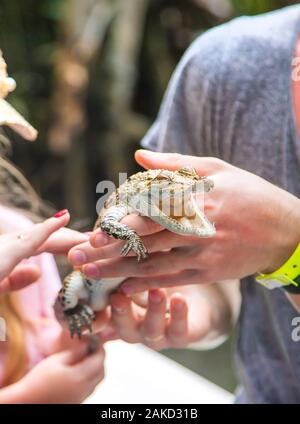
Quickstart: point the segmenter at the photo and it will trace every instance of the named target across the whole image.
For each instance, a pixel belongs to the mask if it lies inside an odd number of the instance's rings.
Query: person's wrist
[[[261,272],[266,274],[271,273],[278,269],[290,258],[300,242],[300,200],[290,194],[287,199],[283,199],[283,205],[285,205],[285,209],[283,209],[282,213],[278,214],[278,221],[277,232],[275,228],[273,247],[271,250],[269,263],[266,269]]]

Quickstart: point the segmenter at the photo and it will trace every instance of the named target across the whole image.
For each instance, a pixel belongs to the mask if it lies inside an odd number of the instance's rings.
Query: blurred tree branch
[[[54,76],[55,80],[52,101],[53,118],[49,133],[49,141],[50,149],[53,153],[65,156],[65,167],[64,190],[66,207],[73,211],[75,217],[88,216],[90,199],[88,189],[89,185],[88,172],[87,149],[85,137],[86,119],[86,107],[85,103],[89,81],[89,65],[94,56],[101,47],[107,27],[113,16],[113,11],[108,0],[66,0],[64,6],[64,12],[59,26],[62,36],[55,55],[54,66]]]

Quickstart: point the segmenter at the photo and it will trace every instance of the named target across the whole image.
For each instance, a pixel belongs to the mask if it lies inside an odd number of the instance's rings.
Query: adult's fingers
[[[176,153],[161,153],[153,152],[146,150],[137,150],[135,154],[135,158],[138,163],[142,166],[147,169],[159,169],[159,168],[171,170],[176,170],[181,167],[186,166],[190,166],[194,168],[199,174],[203,176],[207,176],[215,173],[224,167],[225,163],[217,158],[209,157],[199,157],[193,156],[183,155]]]
[[[1,236],[0,241],[0,256],[2,259],[2,263],[0,269],[0,280],[6,277],[20,261],[36,254],[37,249],[47,240],[50,235],[68,223],[70,216],[67,211],[62,215],[57,217],[53,217],[41,223],[35,225],[31,228],[21,233],[8,233]]]
[[[164,275],[150,276],[146,277],[138,277],[130,278],[126,279],[124,283],[120,287],[120,291],[127,295],[132,295],[136,293],[140,293],[153,288],[165,288],[185,285],[194,284],[210,283],[212,281],[205,271],[197,269],[187,269],[182,271],[178,272],[169,273]]]
[[[117,330],[114,328],[112,324],[110,325],[109,325],[102,331],[98,333],[100,343],[104,345],[104,344],[108,342],[108,341],[117,340],[119,339],[119,336]]]
[[[116,293],[111,296],[112,322],[119,336],[124,340],[128,342],[132,343],[140,341],[140,339],[137,327],[138,327],[138,317],[134,313],[131,299],[119,293]]]
[[[87,277],[96,279],[100,278],[113,277],[147,276],[151,276],[172,273],[194,266],[194,261],[189,248],[183,248],[181,249],[175,249],[169,252],[159,252],[151,254],[145,261],[137,262],[136,257],[110,259],[84,265],[82,268]]]
[[[171,345],[177,347],[186,345],[188,336],[188,307],[186,302],[183,296],[178,293],[172,295],[170,303],[170,319],[167,330],[167,335]]]
[[[121,250],[124,245],[124,241],[118,241],[99,248],[95,248],[90,245],[90,243],[84,243],[71,249],[68,255],[69,260],[73,266],[81,266],[87,263],[94,262],[99,260],[120,257]],[[197,243],[199,245],[199,238],[195,237],[183,236],[165,230],[157,233],[142,237],[143,243],[149,253],[159,252],[163,250],[169,250],[176,247],[192,245]],[[211,240],[203,238],[203,245],[206,247]],[[128,256],[136,256],[134,252],[129,252]]]
[[[0,283],[0,295],[13,291],[19,290],[35,282],[40,278],[41,274],[40,269],[36,265],[26,264],[21,264],[14,269],[9,276],[3,279]]]
[[[140,216],[135,214],[132,214],[125,217],[121,220],[122,224],[125,224],[137,232],[141,236],[147,235],[158,232],[163,230],[163,227],[149,218]],[[91,234],[90,238],[90,242],[93,247],[101,247],[109,243],[115,242],[115,239],[109,236],[101,230],[96,230]]]
[[[144,343],[151,347],[155,349],[159,349],[165,341],[166,312],[167,303],[166,294],[164,290],[155,289],[149,292],[148,302],[148,306],[146,312],[145,317],[142,323],[141,330],[143,334],[143,339]]]

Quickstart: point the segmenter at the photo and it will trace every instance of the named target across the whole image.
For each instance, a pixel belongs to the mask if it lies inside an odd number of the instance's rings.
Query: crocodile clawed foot
[[[128,253],[132,250],[137,256],[137,260],[139,261],[142,259],[146,259],[148,254],[147,250],[142,241],[140,237],[136,234],[133,234],[129,239],[123,247],[121,253],[124,256],[128,255]]]
[[[95,319],[95,314],[91,308],[87,305],[79,304],[76,307],[65,311],[64,314],[68,322],[69,326],[70,333],[72,338],[76,335],[81,339],[82,332],[84,327],[87,327],[92,334],[92,323]]]

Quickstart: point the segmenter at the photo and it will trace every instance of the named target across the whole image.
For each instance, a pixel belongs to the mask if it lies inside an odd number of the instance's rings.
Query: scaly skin
[[[202,237],[209,237],[215,235],[215,228],[207,219],[202,211],[198,208],[193,195],[200,192],[209,192],[213,187],[213,181],[207,178],[198,176],[194,169],[186,167],[174,172],[165,170],[150,170],[134,174],[111,195],[105,203],[94,226],[94,230],[98,228],[115,238],[126,241],[120,254],[126,255],[132,250],[136,255],[138,261],[147,258],[147,251],[139,235],[132,229],[120,222],[128,214],[137,213],[147,216],[168,230],[184,235],[192,235]],[[109,294],[119,286],[124,279],[89,280],[78,270],[68,275],[64,280],[62,289],[59,294],[59,300],[63,308],[65,318],[68,322],[71,334],[81,336],[82,331],[86,326],[92,333],[92,322],[95,317],[94,313],[105,308],[108,302]]]

